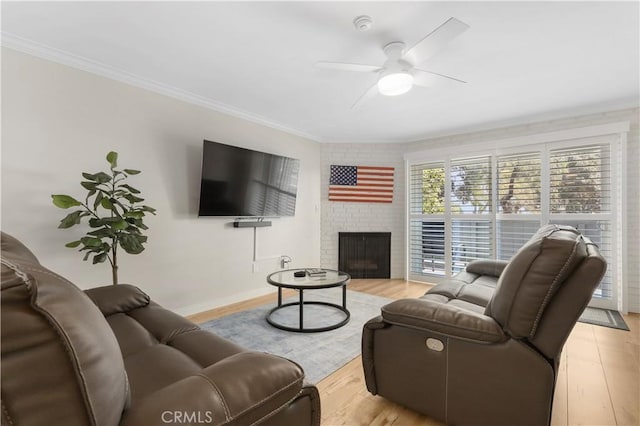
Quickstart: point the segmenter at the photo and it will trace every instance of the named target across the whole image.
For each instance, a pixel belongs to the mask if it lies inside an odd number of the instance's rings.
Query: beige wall
[[[142,190],[147,202],[158,210],[158,216],[148,218],[149,242],[145,251],[137,256],[123,254],[120,259],[120,281],[138,285],[160,303],[182,313],[192,313],[274,290],[265,282],[265,275],[280,268],[278,259],[269,259],[253,264],[253,228],[235,229],[230,226],[231,218],[197,218],[200,178],[202,139],[208,139],[289,156],[302,160],[296,217],[274,219],[272,228],[258,228],[258,258],[291,255],[295,266],[320,265],[320,144],[273,129],[209,110],[82,71],[3,48],[2,53],[2,230],[19,238],[32,248],[43,264],[84,288],[111,284],[109,264],[95,266],[81,260],[82,254],[62,246],[82,235],[83,226],[61,231],[55,227],[66,212],[51,205],[50,193],[62,193],[82,197],[85,192],[79,184],[82,171],[94,172],[107,169],[105,154],[112,149],[120,153],[120,166],[139,169],[144,173],[132,178],[132,184]]]

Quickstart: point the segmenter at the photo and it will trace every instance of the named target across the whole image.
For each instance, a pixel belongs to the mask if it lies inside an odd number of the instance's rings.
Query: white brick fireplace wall
[[[405,197],[405,176],[403,154],[404,144],[380,143],[382,144],[323,144],[321,164],[321,205],[322,209],[321,220],[321,267],[338,269],[338,232],[391,232],[391,278],[403,278],[405,269],[405,242],[404,237],[405,215],[404,211]],[[328,201],[328,193],[330,165],[379,166],[395,167],[395,178],[393,200],[391,204],[383,203],[340,202]]]

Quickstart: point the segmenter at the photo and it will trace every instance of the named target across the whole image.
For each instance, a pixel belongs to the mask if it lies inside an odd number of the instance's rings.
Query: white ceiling
[[[123,2],[2,2],[2,44],[109,76],[318,140],[329,142],[380,142],[411,141],[444,134],[524,122],[533,118],[558,118],[568,114],[639,106],[639,2]],[[376,75],[315,68],[314,63],[321,60],[381,64],[386,60],[381,48],[390,41],[403,41],[410,47],[452,16],[470,25],[469,29],[421,66],[426,69],[466,80],[467,84],[444,84],[428,89],[415,87],[407,94],[394,97],[378,96],[357,110],[349,107],[376,81]],[[352,23],[356,15],[370,15],[375,23],[369,32],[357,32]]]

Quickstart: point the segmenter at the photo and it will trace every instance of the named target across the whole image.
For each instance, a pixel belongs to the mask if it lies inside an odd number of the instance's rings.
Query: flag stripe
[[[365,170],[385,170],[393,172],[395,168],[391,167],[386,167],[368,166],[358,166],[357,165],[358,169]]]
[[[366,173],[359,173],[359,177],[361,176],[363,177],[378,176],[393,177],[393,173],[380,173],[368,172]]]
[[[391,203],[393,200],[394,176],[395,169],[391,167],[359,166],[351,166],[331,165],[331,169],[329,191],[329,201],[336,201],[359,202],[376,202]]]
[[[330,201],[335,201],[354,202],[361,202],[380,203],[390,203],[392,199],[386,200],[375,200],[371,199],[365,200],[358,200],[343,198],[330,198]]]
[[[393,189],[370,188],[368,189],[361,188],[355,187],[338,187],[334,188],[331,188],[333,193],[342,192],[356,192],[363,193],[361,192],[383,193],[393,193]]]

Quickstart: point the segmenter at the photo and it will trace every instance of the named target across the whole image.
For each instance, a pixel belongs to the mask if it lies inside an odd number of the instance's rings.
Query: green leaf
[[[83,262],[84,261],[88,260],[88,258],[91,253],[90,251],[87,251],[84,256],[83,258]]]
[[[92,218],[90,219],[89,220],[89,224],[91,228],[98,228],[104,226],[106,223],[104,219],[103,218],[97,219],[99,218]]]
[[[124,169],[124,172],[130,175],[136,175],[142,172],[132,169]]]
[[[72,248],[78,247],[81,243],[81,241],[79,240],[71,242],[70,242],[66,244],[65,243],[65,247]]]
[[[136,196],[132,194],[127,194],[123,196],[126,199],[132,204],[144,201],[144,199]]]
[[[97,183],[88,181],[82,181],[81,184],[85,189],[95,191],[96,189]]]
[[[137,254],[141,253],[144,249],[141,243],[146,241],[146,236],[141,242],[141,236],[130,234],[124,234],[120,236],[120,244],[125,251],[130,254]]]
[[[95,181],[99,184],[110,182],[112,178],[107,174],[103,172],[99,172],[94,175]]]
[[[80,223],[81,217],[80,215],[84,212],[80,210],[78,210],[71,213],[66,216],[61,220],[59,225],[58,228],[63,229],[69,228],[72,226]]]
[[[106,260],[107,256],[107,253],[99,253],[93,257],[93,264],[102,263]]]
[[[99,205],[100,205],[102,200],[104,197],[102,191],[100,191],[97,195],[94,201],[94,210],[96,210],[98,206]]]
[[[90,237],[82,237],[81,240],[82,244],[86,245],[85,246],[90,248],[99,247],[102,245],[102,241],[98,238]]]
[[[127,189],[133,194],[139,194],[140,192],[139,190],[127,184],[124,184],[120,186],[123,187]]]
[[[108,226],[114,228],[114,226],[120,222],[124,222],[124,220],[120,217],[105,217],[100,219],[103,225]]]
[[[133,224],[137,227],[142,229],[145,230],[150,229],[144,224],[142,219],[134,219],[134,220]]]
[[[127,218],[136,218],[140,219],[144,217],[144,212],[136,210],[132,210],[127,212],[126,212],[124,216]]]
[[[93,236],[97,238],[112,238],[116,235],[115,234],[110,228],[100,228],[100,229],[86,233],[89,235]]]
[[[97,190],[95,189],[93,189],[88,192],[88,193],[85,200],[85,204],[88,204],[89,202],[89,198],[95,194],[96,194]]]
[[[111,168],[112,169],[116,167],[117,167],[117,160],[118,156],[117,152],[112,151],[107,154],[106,159],[110,164]]]
[[[102,197],[101,203],[102,207],[108,210],[113,210],[113,205],[110,200],[109,198],[105,197],[103,199]]]
[[[83,171],[82,175],[84,178],[90,181],[95,181],[95,175],[93,174],[91,174],[84,172]]]
[[[60,208],[66,209],[72,207],[81,206],[81,203],[72,197],[65,195],[59,195],[53,194],[52,196],[53,204]]]
[[[118,230],[122,230],[126,229],[129,225],[125,220],[119,219],[118,221],[114,221],[111,225],[112,228]]]
[[[145,205],[143,205],[142,208],[143,211],[149,212],[155,215],[157,210],[149,206]]]

